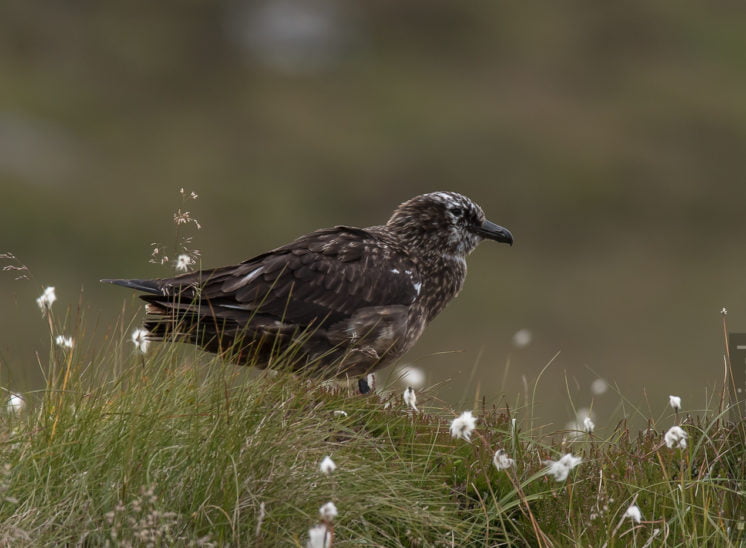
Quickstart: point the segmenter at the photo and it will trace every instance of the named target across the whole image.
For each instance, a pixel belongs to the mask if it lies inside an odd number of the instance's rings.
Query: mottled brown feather
[[[105,280],[148,292],[140,297],[148,303],[146,325],[153,339],[171,338],[196,344],[210,351],[223,354],[237,363],[250,363],[259,367],[272,366],[279,352],[295,352],[294,369],[311,368],[328,377],[344,373],[363,374],[393,361],[413,345],[427,324],[460,291],[466,274],[465,257],[484,236],[478,233],[486,223],[505,232],[512,242],[509,232],[486,221],[480,207],[461,195],[441,192],[418,196],[400,206],[386,225],[364,229],[342,226],[314,231],[290,243],[233,266],[211,269],[158,280]]]

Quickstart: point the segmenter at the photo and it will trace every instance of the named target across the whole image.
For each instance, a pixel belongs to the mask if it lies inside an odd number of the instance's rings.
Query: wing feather
[[[248,260],[237,266],[184,275],[168,280],[162,280],[165,294],[161,296],[150,296],[150,300],[165,304],[198,296],[204,301],[209,301],[211,314],[220,315],[220,308],[230,311],[232,317],[244,310],[246,320],[256,314],[283,322],[304,325],[315,320],[322,325],[335,323],[350,318],[362,308],[395,305],[410,305],[416,297],[415,280],[404,271],[417,272],[406,255],[391,253],[386,245],[373,234],[361,229],[340,226],[311,233],[287,245]]]

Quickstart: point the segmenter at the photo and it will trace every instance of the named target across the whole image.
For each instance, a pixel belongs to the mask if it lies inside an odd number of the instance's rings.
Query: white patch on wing
[[[258,267],[245,276],[244,275],[243,282],[245,283],[249,283],[259,275],[261,274],[264,268],[265,267]]]
[[[392,271],[391,272],[395,274],[400,274],[400,271],[398,269],[394,268],[390,270]]]
[[[416,282],[418,283],[414,283],[413,286],[417,294],[418,295],[419,295],[421,291],[422,283],[420,282]]]

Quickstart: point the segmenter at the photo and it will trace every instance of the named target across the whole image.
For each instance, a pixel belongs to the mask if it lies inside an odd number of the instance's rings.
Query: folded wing
[[[367,231],[349,227],[337,227],[314,232],[286,245],[233,266],[201,271],[161,280],[111,280],[148,293],[140,297],[149,304],[146,327],[159,339],[168,335],[181,335],[211,351],[230,346],[239,335],[250,345],[261,339],[290,343],[302,333],[307,333],[306,344],[309,355],[336,346],[349,353],[347,346],[367,338],[363,361],[376,361],[405,334],[408,309],[418,296],[422,281],[414,278],[416,271],[408,257],[390,251],[386,243]]]

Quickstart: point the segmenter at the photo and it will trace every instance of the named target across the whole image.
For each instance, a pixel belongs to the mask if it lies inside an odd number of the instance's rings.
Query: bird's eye
[[[459,217],[462,215],[463,211],[461,208],[456,207],[451,209],[450,210],[450,211],[454,216]]]

